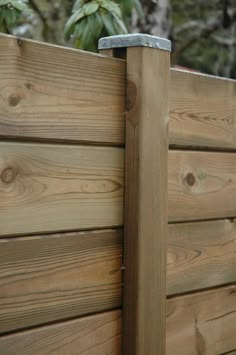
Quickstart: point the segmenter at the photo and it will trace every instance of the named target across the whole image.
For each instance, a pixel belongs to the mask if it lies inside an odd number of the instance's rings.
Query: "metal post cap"
[[[159,37],[146,34],[141,34],[137,33],[139,34],[117,35],[108,37],[104,37],[99,40],[98,46],[99,50],[116,48],[139,47],[148,47],[155,48],[163,50],[171,51],[171,43],[172,42],[167,39],[161,38]]]

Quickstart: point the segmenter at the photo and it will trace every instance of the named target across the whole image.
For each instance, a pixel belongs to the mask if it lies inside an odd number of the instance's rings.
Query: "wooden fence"
[[[1,35],[0,42],[0,355],[65,354],[96,355],[218,355],[236,353],[236,208],[236,81],[170,69],[169,51],[143,46],[103,49],[99,55]]]

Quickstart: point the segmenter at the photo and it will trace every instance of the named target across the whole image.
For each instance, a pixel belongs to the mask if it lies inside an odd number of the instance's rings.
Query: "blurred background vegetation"
[[[172,41],[173,50],[172,55],[172,65],[188,68],[210,74],[227,77],[236,78],[236,0],[113,0],[27,0],[0,0],[0,31],[20,36],[44,41],[61,45],[72,46],[87,50],[96,51],[98,39],[103,36],[133,32],[140,32],[168,38]]]

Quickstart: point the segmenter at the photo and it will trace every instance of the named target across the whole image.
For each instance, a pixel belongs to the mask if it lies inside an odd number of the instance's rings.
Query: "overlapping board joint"
[[[75,50],[28,40],[19,39],[13,36],[0,35],[0,73],[1,77],[0,90],[0,137],[2,137],[0,156],[1,209],[0,214],[1,225],[0,236],[23,235],[35,233],[117,227],[123,226],[124,149],[120,146],[124,145],[125,77],[125,61]]]

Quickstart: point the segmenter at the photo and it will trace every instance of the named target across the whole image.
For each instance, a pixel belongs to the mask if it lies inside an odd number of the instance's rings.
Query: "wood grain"
[[[228,352],[236,348],[236,286],[232,286],[199,293],[178,297],[168,300],[167,307],[167,355],[176,355],[177,352],[182,355],[214,355]]]
[[[125,61],[84,52],[80,51],[13,37],[0,34],[0,73],[1,77],[0,90],[0,137],[17,137],[79,141],[115,144],[124,144],[125,70]],[[236,148],[236,105],[234,100],[236,89],[235,81],[171,69],[170,120],[170,141],[172,145],[209,147],[218,148]]]
[[[188,151],[169,151],[169,180],[168,184],[169,202],[169,221],[205,220],[206,219],[236,217],[236,154],[232,153],[222,153]]]
[[[76,50],[18,38],[0,34],[0,137],[12,137],[65,140],[114,144],[124,144],[125,76],[125,61]]]
[[[123,225],[123,194],[124,154],[123,149],[119,148],[60,145],[31,144],[23,143],[2,143],[0,145],[0,230],[0,235],[18,234],[68,230],[88,229]]]
[[[236,81],[224,78],[219,78],[172,69],[171,71],[170,102],[170,145],[222,148],[236,149]]]
[[[127,98],[126,147],[126,179],[125,202],[125,246],[124,250],[125,272],[124,305],[124,355],[163,355],[165,351],[165,321],[166,271],[167,213],[167,164],[168,141],[167,132],[168,110],[169,70],[169,52],[145,47],[141,48],[127,48]]]
[[[123,242],[123,232],[113,231],[70,233],[29,237],[0,239],[0,333],[6,332],[50,322],[119,307],[121,303],[121,273]]]
[[[206,288],[212,287],[229,283],[236,282],[236,222],[228,220],[220,220],[216,221],[176,224],[169,225],[168,234],[167,280],[167,294],[170,295]]]
[[[18,333],[0,338],[1,355],[47,355],[63,355],[67,354],[74,355],[121,355],[121,311],[113,311],[66,322]]]

